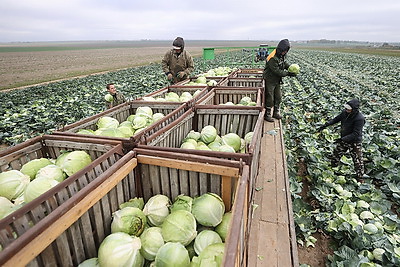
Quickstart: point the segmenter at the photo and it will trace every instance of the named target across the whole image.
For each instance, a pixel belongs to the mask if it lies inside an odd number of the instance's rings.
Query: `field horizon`
[[[114,71],[161,62],[162,57],[171,46],[173,40],[143,40],[131,41],[127,40],[115,41],[65,41],[0,43],[0,91],[5,90],[17,89],[35,85],[110,71]],[[318,49],[344,52],[365,53],[393,56],[400,56],[400,49],[396,46],[383,47],[375,43],[350,41],[318,40],[291,42],[294,49],[298,48],[305,49]],[[212,47],[257,47],[261,44],[276,45],[279,40],[185,40],[185,49],[191,53],[193,57],[202,57],[203,48]]]

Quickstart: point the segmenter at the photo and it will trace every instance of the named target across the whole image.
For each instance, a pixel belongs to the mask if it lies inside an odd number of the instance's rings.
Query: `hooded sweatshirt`
[[[290,48],[290,44],[288,39],[284,39],[279,42],[275,52],[274,56],[269,59],[266,63],[263,74],[263,78],[264,78],[267,84],[276,85],[282,82],[282,77],[288,76],[288,69],[290,65],[285,60],[285,55],[281,55],[284,51],[288,52]]]
[[[352,107],[352,113],[348,113],[345,109],[337,116],[331,120],[326,123],[326,126],[332,125],[341,122],[341,127],[340,134],[342,140],[348,143],[360,143],[362,140],[362,130],[365,123],[365,118],[359,110],[360,103],[358,99],[353,99],[346,103]]]
[[[162,60],[162,69],[165,74],[171,73],[174,78],[174,83],[182,80],[187,79],[190,74],[194,69],[194,64],[193,59],[189,52],[184,49],[184,41],[182,37],[178,37],[173,41],[173,46],[181,47],[181,51],[179,54],[175,53],[174,49],[167,51],[167,52]],[[184,72],[185,76],[182,78],[177,77],[178,72]]]

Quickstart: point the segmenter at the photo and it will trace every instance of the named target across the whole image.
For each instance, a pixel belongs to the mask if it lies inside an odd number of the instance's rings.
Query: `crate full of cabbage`
[[[263,92],[265,90],[261,87],[225,87],[215,87],[203,97],[197,101],[197,104],[202,105],[226,105],[249,106],[263,106]]]
[[[141,101],[130,101],[122,104],[90,117],[64,127],[54,132],[54,134],[59,135],[75,136],[98,139],[115,140],[122,142],[126,150],[131,149],[134,145],[136,138],[143,135],[149,135],[161,129],[183,114],[188,108],[187,104],[177,103],[147,103],[145,104]]]
[[[49,220],[40,231],[32,230],[21,244],[5,257],[0,258],[0,263],[9,266],[95,266],[149,266],[152,262],[156,266],[213,266],[238,266],[245,262],[247,228],[248,204],[246,200],[247,184],[249,168],[243,163],[197,156],[193,156],[189,159],[184,155],[177,155],[173,153],[134,149],[121,158],[119,162],[110,167],[111,176],[104,173],[60,206],[62,212],[54,212],[48,215]]]
[[[57,213],[62,212],[62,204],[67,201],[108,170],[112,164],[116,165],[123,155],[121,142],[48,135],[44,135],[29,140],[0,152],[0,266],[3,266],[4,260],[23,246],[31,232],[39,233],[48,226],[49,221],[48,217],[54,212]]]
[[[205,85],[198,85],[197,84],[190,86],[183,86],[175,85],[162,88],[156,91],[135,100],[137,101],[152,102],[156,102],[158,103],[162,102],[183,103],[187,103],[189,104],[194,102],[198,99],[204,96],[208,91],[209,86]]]
[[[197,105],[188,111],[175,121],[161,130],[147,137],[140,140],[137,147],[150,150],[167,151],[189,155],[193,154],[244,162],[250,166],[250,183],[252,189],[254,181],[257,174],[260,151],[260,144],[263,132],[264,119],[263,121],[264,111],[262,107],[257,107],[222,105],[211,105],[207,106]]]
[[[263,76],[256,77],[258,76],[254,77],[243,77],[245,78],[237,77],[228,77],[219,84],[219,86],[224,86],[243,87],[264,87],[264,81],[262,77]]]
[[[226,77],[226,76],[215,77],[200,75],[199,76],[193,77],[191,77],[187,79],[177,83],[173,86],[183,86],[187,87],[198,86],[204,86],[213,87],[218,85],[227,78]]]
[[[235,78],[262,78],[263,76],[263,69],[239,69],[230,75],[230,77]]]

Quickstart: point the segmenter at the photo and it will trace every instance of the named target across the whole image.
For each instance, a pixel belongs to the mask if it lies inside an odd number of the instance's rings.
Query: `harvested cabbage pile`
[[[221,198],[213,193],[207,193],[194,198],[180,194],[173,203],[166,195],[156,195],[152,197],[143,205],[143,199],[136,198],[120,205],[120,209],[113,213],[113,218],[111,224],[112,233],[103,240],[99,248],[97,257],[86,260],[79,265],[80,267],[91,266],[175,266],[221,266],[224,255],[225,242],[229,229],[232,212],[225,213],[225,207]]]
[[[219,136],[217,131],[215,127],[211,125],[207,125],[199,132],[192,130],[187,134],[180,147],[184,149],[191,149],[202,150],[215,151],[235,153],[246,153],[246,150],[252,139],[253,132],[249,132],[242,138],[235,133],[229,133],[223,136]]]
[[[242,97],[240,101],[236,104],[232,102],[227,102],[219,105],[229,105],[246,106],[256,106],[257,104],[256,102],[252,101],[251,97],[247,96],[243,96],[245,97]]]
[[[201,90],[196,90],[193,94],[193,95],[189,92],[183,92],[179,95],[178,93],[174,92],[169,92],[165,94],[164,95],[163,97],[159,96],[149,96],[143,97],[143,101],[160,102],[186,102],[191,100],[200,93],[201,93]]]
[[[76,173],[88,165],[91,164],[92,160],[88,152],[76,150],[78,151],[66,151],[55,159],[40,158],[31,160],[23,165],[20,170],[11,170],[0,173],[0,219],[8,215],[26,203],[27,203],[38,197],[70,176]]]
[[[195,79],[189,82],[184,84],[186,86],[215,86],[217,85],[217,81],[213,79],[208,79],[204,76],[200,75]]]
[[[138,107],[135,113],[131,115],[124,121],[120,123],[117,119],[108,116],[104,116],[99,119],[96,125],[98,130],[94,131],[90,129],[80,129],[77,133],[81,134],[102,136],[122,138],[128,138],[141,131],[148,127],[148,126],[165,117],[165,115],[161,113],[153,113],[153,110],[147,106]]]
[[[226,67],[219,67],[211,69],[210,70],[203,74],[201,74],[207,77],[222,77],[227,76],[231,73],[236,70],[236,68]]]

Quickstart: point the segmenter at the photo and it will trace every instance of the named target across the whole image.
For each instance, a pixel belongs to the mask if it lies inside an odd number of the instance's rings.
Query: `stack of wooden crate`
[[[225,244],[224,266],[246,266],[248,224],[252,210],[250,205],[257,173],[260,153],[260,141],[263,134],[263,81],[258,69],[246,70],[238,70],[227,77],[219,77],[216,86],[197,87],[185,85],[191,78],[180,84],[163,88],[146,96],[161,96],[168,92],[199,91],[198,96],[187,102],[179,103],[146,101],[141,97],[57,130],[53,134],[34,138],[0,153],[0,171],[19,169],[27,161],[45,156],[55,158],[64,150],[83,150],[89,153],[93,161],[91,165],[71,176],[33,201],[28,203],[15,212],[0,220],[0,266],[74,266],[91,257],[96,257],[98,248],[101,242],[110,232],[110,225],[113,213],[118,209],[120,204],[136,197],[142,197],[145,201],[157,194],[163,194],[172,199],[181,194],[196,197],[208,192],[218,194],[223,200],[227,211],[233,211],[230,232]],[[121,122],[134,113],[140,106],[149,106],[156,112],[160,112],[167,116],[130,138],[105,137],[77,133],[81,129],[95,129],[98,119],[104,116],[110,116]],[[235,153],[181,149],[180,145],[191,129],[197,131],[208,125],[214,126],[220,134],[235,133],[242,137],[249,132],[253,132],[253,137],[245,153]],[[250,97],[256,106],[242,106],[220,105],[228,102],[237,103],[244,96]]]

